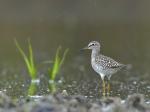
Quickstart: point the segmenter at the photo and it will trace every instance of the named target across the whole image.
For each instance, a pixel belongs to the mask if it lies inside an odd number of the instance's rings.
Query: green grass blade
[[[51,71],[50,77],[52,81],[53,80],[54,80],[58,71],[59,67],[59,63],[60,59],[59,54],[61,49],[61,45],[59,48],[58,46],[56,53],[53,67]]]
[[[64,61],[69,50],[70,49],[66,49],[60,62],[59,66],[61,67],[64,62]]]
[[[59,65],[58,57],[55,61],[54,65],[53,66],[51,77],[52,80],[54,80],[58,71]]]
[[[33,53],[31,44],[29,42],[29,59],[19,44],[15,38],[15,44],[23,58],[26,64],[29,74],[33,80],[34,79],[36,78],[36,69],[34,65],[33,57]]]
[[[26,64],[28,69],[30,70],[31,66],[30,67],[30,63],[27,56],[25,54],[23,50],[18,43],[16,39],[15,41],[16,47],[17,47],[23,58]]]
[[[33,54],[32,46],[31,45],[30,40],[28,41],[29,45],[29,57],[31,66],[34,67]]]
[[[56,52],[54,63],[53,68],[52,66],[52,70],[49,70],[50,78],[51,80],[55,80],[55,78],[60,69],[60,68],[64,61],[67,53],[69,49],[66,49],[61,60],[60,56],[61,46],[59,47],[58,48]]]
[[[31,69],[31,73],[34,79],[36,76],[36,68],[34,63],[33,52],[32,47],[30,41],[31,40],[28,41],[29,45],[29,58]]]

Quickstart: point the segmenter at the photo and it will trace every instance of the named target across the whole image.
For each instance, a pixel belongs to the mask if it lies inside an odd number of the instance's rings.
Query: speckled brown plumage
[[[95,61],[96,65],[97,63],[98,65],[103,67],[103,69],[110,69],[115,68],[113,69],[123,67],[124,65],[117,62],[111,58],[100,54],[101,55],[96,56]]]

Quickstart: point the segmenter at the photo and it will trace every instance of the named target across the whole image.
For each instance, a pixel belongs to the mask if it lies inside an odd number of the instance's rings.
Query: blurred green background
[[[2,0],[0,3],[0,45],[1,59],[12,59],[12,56],[16,54],[14,50],[14,44],[13,39],[16,38],[24,42],[28,39],[25,38],[31,38],[33,45],[35,49],[43,51],[45,50],[50,52],[56,49],[57,46],[60,45],[71,48],[71,51],[80,49],[81,48],[88,44],[89,41],[93,40],[97,40],[101,42],[105,54],[117,56],[123,60],[130,60],[141,61],[140,64],[148,63],[150,53],[149,49],[150,33],[150,19],[149,8],[150,2],[146,0],[141,1],[137,0],[129,1],[131,0],[117,0],[113,1],[101,0],[45,0],[28,1],[12,0]]]

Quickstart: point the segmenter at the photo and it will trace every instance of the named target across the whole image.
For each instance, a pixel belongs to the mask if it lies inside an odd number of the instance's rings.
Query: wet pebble
[[[6,95],[2,93],[0,93],[0,108],[7,108],[5,109],[10,108],[15,108],[16,107],[15,103],[13,103],[11,99]]]
[[[96,100],[98,101],[92,102],[88,102],[87,98],[83,96],[79,95],[70,96],[66,95],[65,96],[60,93],[58,94],[50,95],[39,98],[39,100],[30,100],[27,102],[22,103],[24,104],[15,104],[9,97],[4,94],[0,94],[0,112],[150,112],[150,105],[146,105],[144,101],[143,95],[137,94],[136,94],[129,96],[123,103],[122,100],[120,98],[116,97],[107,97],[99,99]]]
[[[143,95],[139,94],[132,94],[134,95],[130,95],[127,99],[125,103],[125,106],[128,110],[128,112],[150,112],[150,106],[146,106],[145,102],[144,104],[144,99]]]
[[[45,104],[38,104],[40,105],[36,105],[32,108],[31,112],[67,112],[67,108],[65,106],[61,105],[55,105],[51,104],[53,105]]]

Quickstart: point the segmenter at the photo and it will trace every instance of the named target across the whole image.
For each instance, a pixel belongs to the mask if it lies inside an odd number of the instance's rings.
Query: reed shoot
[[[53,67],[50,69],[49,67],[48,72],[50,79],[50,81],[54,81],[62,65],[63,64],[67,54],[69,50],[70,49],[66,49],[64,52],[62,57],[60,57],[60,53],[62,48],[60,47],[58,47],[56,53],[55,58],[53,63]]]
[[[28,41],[28,44],[29,56],[26,55],[24,51],[21,47],[17,41],[18,40],[15,40],[15,44],[17,48],[22,56],[25,62],[27,69],[32,80],[38,79],[37,78],[37,69],[34,62],[33,52],[32,47],[30,41]]]

